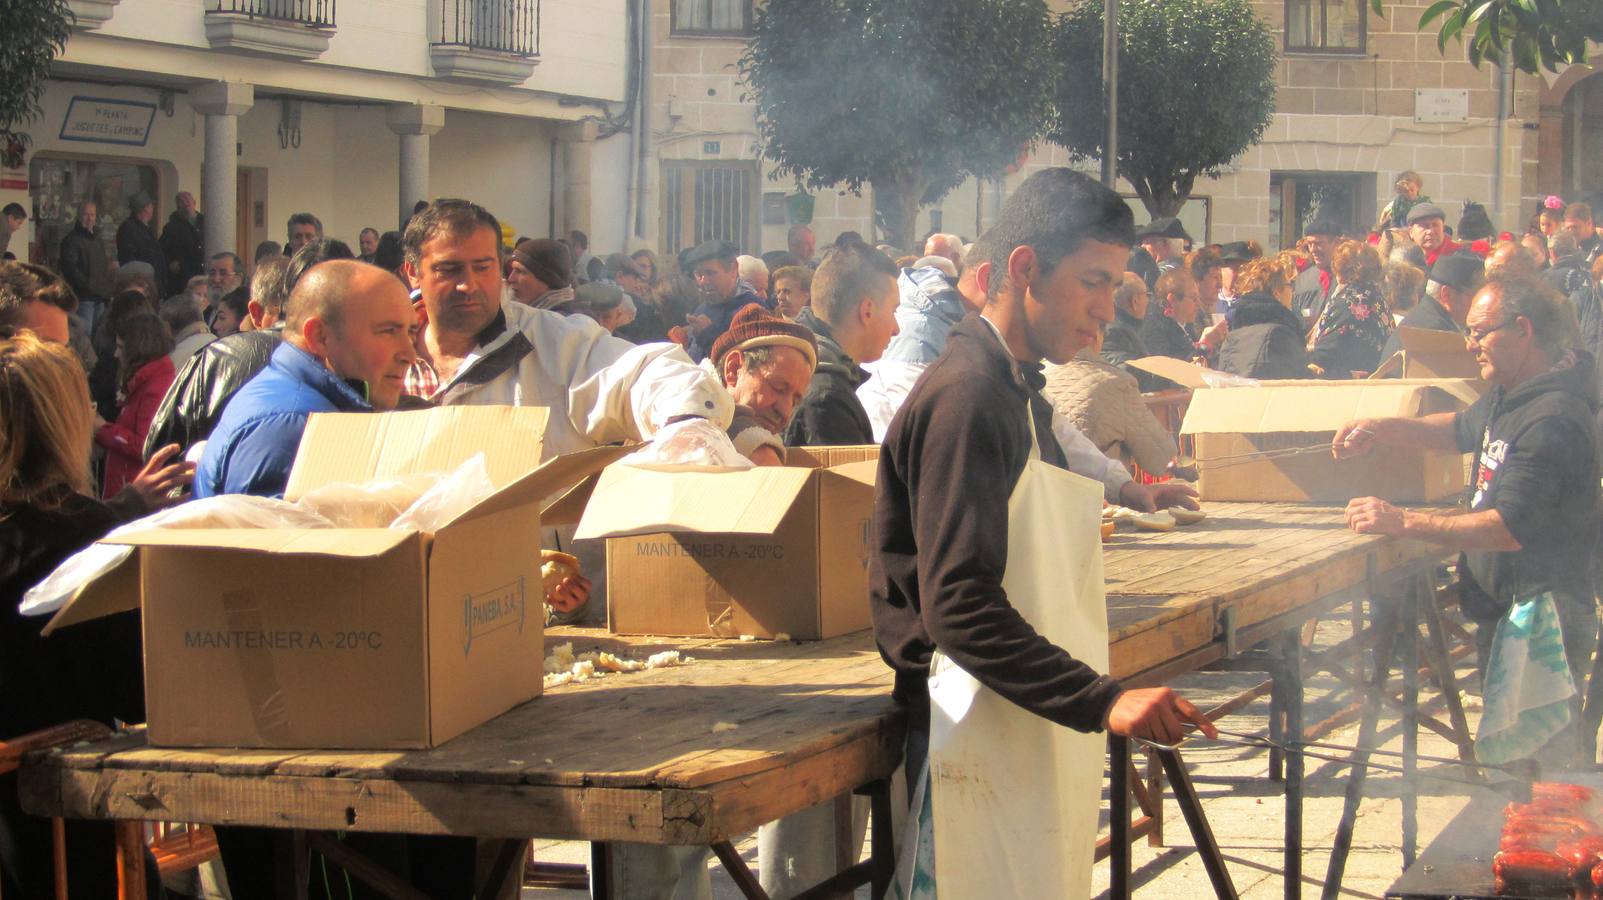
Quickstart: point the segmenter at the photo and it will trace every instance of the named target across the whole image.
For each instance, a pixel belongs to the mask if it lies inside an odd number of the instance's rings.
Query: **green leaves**
[[[64,0],[3,0],[0,4],[0,70],[0,147],[14,140],[26,146],[30,138],[19,130],[37,116],[51,60],[63,50],[74,18]]]
[[[1154,216],[1173,214],[1184,204],[1196,177],[1212,175],[1261,138],[1274,112],[1276,37],[1247,0],[1121,0],[1118,15],[1120,42],[1118,93],[1119,119],[1118,174],[1129,180]],[[1056,118],[1050,136],[1080,158],[1100,158],[1103,152],[1102,2],[1084,0],[1057,22],[1052,53],[1059,70],[1055,93]]]
[[[1426,8],[1418,23],[1423,31],[1439,19],[1438,47],[1444,54],[1449,41],[1463,41],[1469,61],[1478,67],[1483,60],[1507,61],[1520,71],[1535,75],[1542,68],[1554,71],[1566,64],[1587,62],[1588,42],[1603,42],[1603,0],[1439,0]],[[1378,12],[1382,0],[1372,0]]]

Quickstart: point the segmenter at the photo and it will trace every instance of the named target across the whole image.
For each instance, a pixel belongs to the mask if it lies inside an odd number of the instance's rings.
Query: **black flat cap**
[[[682,264],[682,270],[687,272],[700,263],[711,260],[733,261],[739,256],[739,250],[733,242],[721,240],[709,240],[698,245],[685,254]]]
[[[1446,254],[1439,257],[1429,272],[1428,279],[1464,292],[1476,291],[1484,283],[1485,275],[1484,261],[1478,256],[1470,254]]]
[[[1176,217],[1163,217],[1155,220],[1135,230],[1137,239],[1148,237],[1161,237],[1184,240],[1192,239]]]
[[[1245,241],[1235,241],[1220,245],[1219,250],[1221,261],[1226,262],[1240,262],[1247,261],[1253,258],[1249,244]]]

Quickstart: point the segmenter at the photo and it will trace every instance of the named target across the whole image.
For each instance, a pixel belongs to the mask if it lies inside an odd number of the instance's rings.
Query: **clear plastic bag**
[[[1261,383],[1256,379],[1250,378],[1216,370],[1204,369],[1201,374],[1204,382],[1208,387],[1216,389],[1234,387],[1258,387]]]
[[[391,522],[387,527],[435,532],[495,492],[495,487],[489,476],[484,454],[478,453],[444,476],[434,476],[436,481]]]
[[[744,469],[752,468],[754,464],[737,451],[725,431],[706,419],[692,418],[671,424],[657,432],[650,444],[620,460],[621,464],[655,466],[699,466]]]

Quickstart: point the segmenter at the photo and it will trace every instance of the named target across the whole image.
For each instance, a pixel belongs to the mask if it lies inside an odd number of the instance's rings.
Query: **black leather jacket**
[[[246,383],[264,368],[282,339],[281,329],[274,329],[238,333],[209,343],[196,352],[179,371],[156,413],[144,446],[144,456],[148,460],[155,451],[168,444],[178,443],[186,453],[194,444],[208,438],[229,399]]]

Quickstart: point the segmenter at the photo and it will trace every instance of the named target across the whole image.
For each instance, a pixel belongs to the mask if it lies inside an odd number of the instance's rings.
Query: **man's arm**
[[[708,419],[720,432],[730,426],[735,403],[710,372],[693,364],[683,350],[672,344],[633,345],[616,338],[588,319],[547,315],[533,334],[538,358],[559,386],[569,386],[569,416],[576,429],[598,443],[629,439],[645,440],[673,421],[691,417]]]
[[[1420,539],[1467,551],[1492,551],[1511,552],[1521,550],[1523,546],[1508,528],[1500,512],[1496,509],[1458,514],[1438,514],[1405,510],[1373,496],[1353,499],[1347,507],[1346,516],[1349,527],[1356,532],[1383,534]]]
[[[1338,429],[1332,442],[1332,455],[1339,460],[1365,455],[1381,445],[1388,445],[1446,452],[1455,452],[1460,450],[1454,424],[1458,414],[1449,412],[1414,418],[1361,419],[1346,423]]]
[[[1075,473],[1097,481],[1103,485],[1105,498],[1110,502],[1123,503],[1121,497],[1127,485],[1133,481],[1133,476],[1122,464],[1102,453],[1100,449],[1062,414],[1054,411],[1052,418],[1052,431],[1064,452],[1068,469]]]

